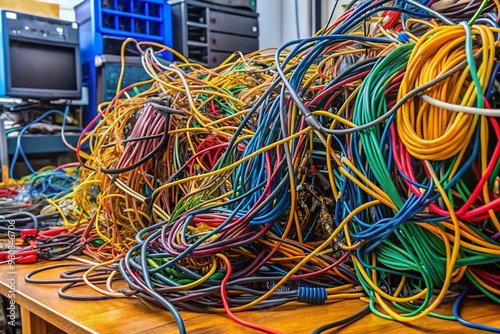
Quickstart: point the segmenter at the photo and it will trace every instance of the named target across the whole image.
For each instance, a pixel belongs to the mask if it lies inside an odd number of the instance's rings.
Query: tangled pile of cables
[[[173,314],[182,333],[185,327],[176,307],[199,312],[224,312],[241,325],[267,332],[274,331],[242,321],[232,312],[260,309],[297,301],[314,305],[352,298],[366,300],[369,310],[384,318],[408,322],[427,315],[460,321],[467,326],[491,330],[497,329],[463,320],[457,308],[467,293],[484,295],[500,303],[500,159],[500,128],[498,121],[500,54],[499,1],[458,1],[446,6],[445,1],[381,0],[350,3],[341,17],[329,23],[313,37],[292,41],[275,50],[245,55],[236,53],[217,68],[207,69],[176,54],[181,61],[167,65],[153,50],[161,45],[127,40],[137,46],[150,80],[117,90],[116,98],[100,106],[100,113],[82,135],[76,150],[81,166],[78,183],[51,203],[69,200],[76,205],[71,219],[66,217],[66,225],[80,236],[79,249],[101,262],[87,270],[111,272],[126,281],[130,288],[119,293],[95,288],[107,296],[133,295],[165,307]],[[454,316],[436,314],[435,308],[449,297],[455,300]],[[138,86],[149,87],[131,99],[126,93]]]

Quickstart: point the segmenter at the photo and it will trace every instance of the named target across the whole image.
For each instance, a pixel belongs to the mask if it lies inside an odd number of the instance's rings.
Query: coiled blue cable
[[[297,290],[297,301],[305,303],[312,305],[321,305],[325,303],[327,299],[328,294],[326,289],[321,287],[311,287],[299,286]]]

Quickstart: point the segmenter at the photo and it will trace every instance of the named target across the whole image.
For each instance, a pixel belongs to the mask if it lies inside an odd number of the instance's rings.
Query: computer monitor
[[[78,38],[78,27],[77,23],[4,10],[0,10],[0,96],[50,100],[61,99],[77,99],[81,97],[81,71]]]

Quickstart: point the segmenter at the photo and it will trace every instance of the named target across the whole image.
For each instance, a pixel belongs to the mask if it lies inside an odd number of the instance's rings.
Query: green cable
[[[469,197],[471,196],[471,192],[470,191],[463,181],[462,179],[459,179],[456,185],[456,188],[459,193],[461,196],[463,201],[466,202]],[[474,208],[473,204],[470,208]]]
[[[427,316],[443,320],[454,321],[456,321],[456,318],[452,315],[444,315],[432,312],[431,312],[427,314],[429,315]],[[394,306],[399,309],[403,311],[407,312],[411,311],[411,307],[412,308],[414,308],[417,306],[415,304],[407,303],[406,306],[407,304],[410,308],[404,307],[403,305],[394,303]]]
[[[372,297],[370,300],[369,304],[371,312],[383,319],[386,320],[394,321],[395,320],[391,317],[381,312],[376,308],[375,299]]]
[[[134,93],[137,95],[138,95],[142,92],[136,87],[138,86],[134,86],[133,89]]]
[[[176,220],[181,214],[186,212],[189,209],[194,207],[199,204],[203,196],[199,195],[198,196],[194,196],[190,197],[185,201],[178,201],[175,206],[170,219],[172,221]]]
[[[427,306],[430,302],[432,295],[433,288],[433,284],[432,280],[422,266],[418,258],[412,253],[408,253],[413,259],[416,265],[415,269],[421,274],[423,281],[428,292],[425,296],[422,305],[415,310],[415,311],[408,314],[404,314],[401,316],[412,316],[421,313]],[[406,225],[402,225],[400,230],[395,230],[394,232],[398,238],[404,248],[408,250],[413,248],[411,242],[411,240],[407,239],[404,235],[408,235],[409,231],[406,231]],[[405,233],[403,234],[401,232]]]
[[[439,286],[443,284],[446,273],[446,267],[444,262],[439,261],[435,261],[434,255],[430,250],[429,243],[433,238],[437,238],[430,232],[416,225],[410,224],[405,224],[405,227],[409,230],[409,234],[415,252],[420,260],[422,267],[429,275],[433,281],[434,285]]]
[[[464,27],[466,36],[465,41],[465,49],[467,62],[469,66],[469,71],[473,82],[476,87],[476,92],[477,96],[476,101],[478,108],[484,108],[484,99],[483,90],[480,81],[479,77],[477,75],[477,69],[475,63],[473,52],[473,48],[472,33],[470,26],[466,24],[460,24]],[[479,117],[477,114],[475,117]]]
[[[483,0],[483,1],[478,9],[475,13],[473,17],[468,21],[468,25],[471,26],[474,24],[477,19],[481,14],[486,6],[488,2],[488,0]]]
[[[413,44],[406,44],[394,50],[385,57],[378,61],[362,83],[356,100],[353,120],[357,125],[365,124],[376,118],[380,115],[387,112],[387,107],[385,95],[385,91],[391,82],[387,81],[397,73],[403,70],[415,45]],[[385,164],[386,159],[380,147],[380,139],[381,135],[377,126],[360,132],[359,136],[361,140],[367,160],[376,180],[398,208],[402,207],[404,203]]]
[[[500,159],[499,159],[496,164],[491,175],[490,174],[489,185],[489,190],[492,191],[494,190],[494,185],[496,180],[496,176],[498,176],[500,172]]]

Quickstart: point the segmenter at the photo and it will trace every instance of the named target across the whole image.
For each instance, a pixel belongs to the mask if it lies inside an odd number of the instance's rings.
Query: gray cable
[[[364,130],[380,124],[391,116],[405,103],[410,99],[429,88],[450,77],[468,64],[467,60],[464,60],[445,73],[422,85],[410,91],[397,102],[387,113],[372,121],[354,128],[333,130],[325,127],[320,123],[312,113],[305,105],[297,93],[284,74],[280,64],[277,64],[276,68],[280,77],[292,98],[305,117],[306,123],[315,130],[320,132],[337,136],[340,136]],[[478,51],[473,58],[477,58],[481,55],[482,51]]]
[[[300,26],[299,15],[299,11],[298,0],[295,0],[295,20],[296,28],[297,38],[300,39]]]

